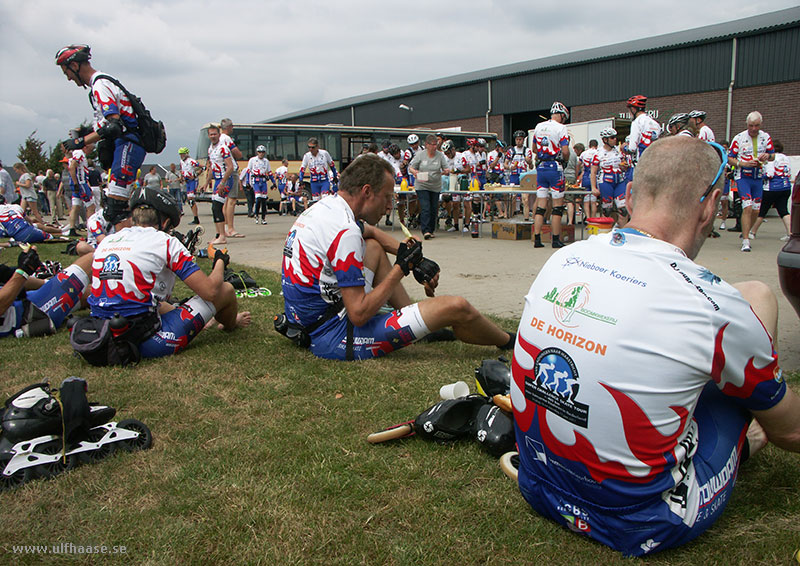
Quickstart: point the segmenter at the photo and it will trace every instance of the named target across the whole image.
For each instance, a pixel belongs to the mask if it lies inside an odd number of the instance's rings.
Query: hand
[[[413,267],[413,274],[418,283],[423,285],[432,281],[436,277],[438,276],[440,269],[439,265],[434,261],[423,257],[419,264]]]
[[[212,269],[216,266],[217,261],[223,261],[223,267],[226,268],[228,267],[230,260],[229,254],[224,250],[216,249],[213,260]]]
[[[395,265],[399,265],[405,276],[410,273],[414,266],[418,265],[423,261],[422,245],[420,241],[414,239],[410,239],[405,242],[400,243],[398,248]]]
[[[85,145],[85,141],[83,136],[78,136],[80,137],[72,138],[68,139],[63,142],[63,145],[67,151],[71,151],[83,148]]]
[[[31,247],[28,251],[22,251],[18,256],[17,266],[27,274],[32,276],[35,272],[42,264],[35,247]]]

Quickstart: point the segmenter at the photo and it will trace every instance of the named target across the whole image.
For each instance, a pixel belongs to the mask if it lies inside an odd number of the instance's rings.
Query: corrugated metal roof
[[[800,6],[756,16],[702,27],[694,29],[557,55],[534,60],[530,60],[408,85],[343,99],[265,120],[264,123],[285,121],[304,115],[318,113],[380,100],[469,83],[494,79],[599,60],[699,43],[706,43],[736,36],[740,37],[757,33],[770,28],[789,27],[800,23]]]

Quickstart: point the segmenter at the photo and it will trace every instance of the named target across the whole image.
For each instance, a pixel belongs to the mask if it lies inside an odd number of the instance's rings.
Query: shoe
[[[534,243],[534,247],[537,248],[543,248],[545,247],[543,243],[542,243],[540,239],[535,239]]]
[[[424,240],[429,240],[433,237],[431,233],[425,233],[423,236]]]
[[[195,218],[192,222],[189,223],[189,225],[198,225],[200,224],[199,219]]]
[[[714,238],[719,238],[720,236],[719,232],[712,230],[712,231],[709,235],[709,237]]]
[[[718,229],[721,231],[725,231],[726,230],[726,226],[724,220],[720,225]]]
[[[266,219],[261,219],[261,225],[267,225],[267,223]]]
[[[464,226],[462,230],[463,233],[467,233],[469,232],[469,228],[466,226]]]
[[[563,243],[559,240],[554,239],[551,245],[553,249],[554,248],[560,248],[565,247],[565,244]]]
[[[75,228],[70,228],[67,234],[67,236],[74,237],[78,237],[79,235],[76,230]]]
[[[749,252],[751,251],[751,247],[749,241],[745,239],[742,244],[741,249],[742,252]]]
[[[255,220],[255,224],[258,224],[256,225],[260,224],[260,219],[256,218]]]
[[[780,241],[787,241],[792,237],[788,234],[783,236],[780,239]]]
[[[393,222],[387,218],[385,221],[385,226],[389,227],[393,226]]]
[[[450,225],[446,230],[448,232],[453,232],[458,230],[459,229],[455,226]],[[788,237],[787,238],[788,240]]]
[[[749,231],[749,239],[756,239],[756,234],[751,231],[750,233]]]

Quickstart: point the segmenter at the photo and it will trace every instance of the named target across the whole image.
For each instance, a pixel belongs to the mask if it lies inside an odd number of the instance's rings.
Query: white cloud
[[[456,4],[410,0],[400,3],[341,1],[329,3],[244,0],[234,3],[197,0],[123,2],[90,0],[68,3],[39,0],[0,0],[0,75],[4,80],[0,98],[0,159],[13,161],[17,147],[32,130],[50,146],[67,136],[68,130],[92,116],[85,92],[68,83],[52,59],[59,48],[72,42],[92,45],[94,67],[114,75],[143,99],[154,115],[167,124],[168,149],[155,160],[169,164],[182,144],[194,148],[201,125],[226,116],[238,122],[252,122],[348,97],[490,67],[676,31],[767,12],[795,5],[794,0],[757,0],[735,6],[724,0],[712,0],[701,4],[688,0],[675,0],[668,5],[652,0],[640,0],[637,10],[601,7],[594,1],[578,0],[567,7],[547,7],[524,0],[462,0]],[[673,14],[692,14],[678,20]]]

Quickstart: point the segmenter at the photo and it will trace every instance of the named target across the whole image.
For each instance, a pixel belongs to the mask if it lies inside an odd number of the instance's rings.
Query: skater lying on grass
[[[423,258],[421,242],[411,238],[402,243],[374,227],[392,203],[395,171],[389,162],[368,153],[355,161],[341,174],[339,194],[324,198],[297,218],[287,238],[283,253],[282,286],[288,323],[303,328],[310,338],[310,350],[318,357],[345,360],[379,357],[425,337],[432,332],[451,327],[456,338],[465,342],[508,348],[513,347],[513,335],[501,329],[482,315],[465,298],[453,296],[434,297],[439,270],[435,262]],[[417,303],[412,302],[400,281],[412,272],[430,298]],[[378,312],[388,302],[395,310],[389,313]],[[388,254],[396,256],[393,266]]]
[[[141,356],[148,358],[172,355],[184,349],[197,334],[215,320],[219,328],[230,331],[250,324],[250,312],[239,313],[233,286],[223,281],[224,269],[229,260],[227,254],[217,250],[211,274],[207,276],[193,260],[191,255],[176,237],[169,235],[168,231],[178,226],[180,219],[179,205],[172,196],[162,190],[143,188],[134,191],[130,201],[133,225],[103,239],[93,254],[91,289],[88,300],[94,319],[112,319],[112,335],[136,346]],[[197,295],[177,306],[166,302],[172,293],[176,275]]]

